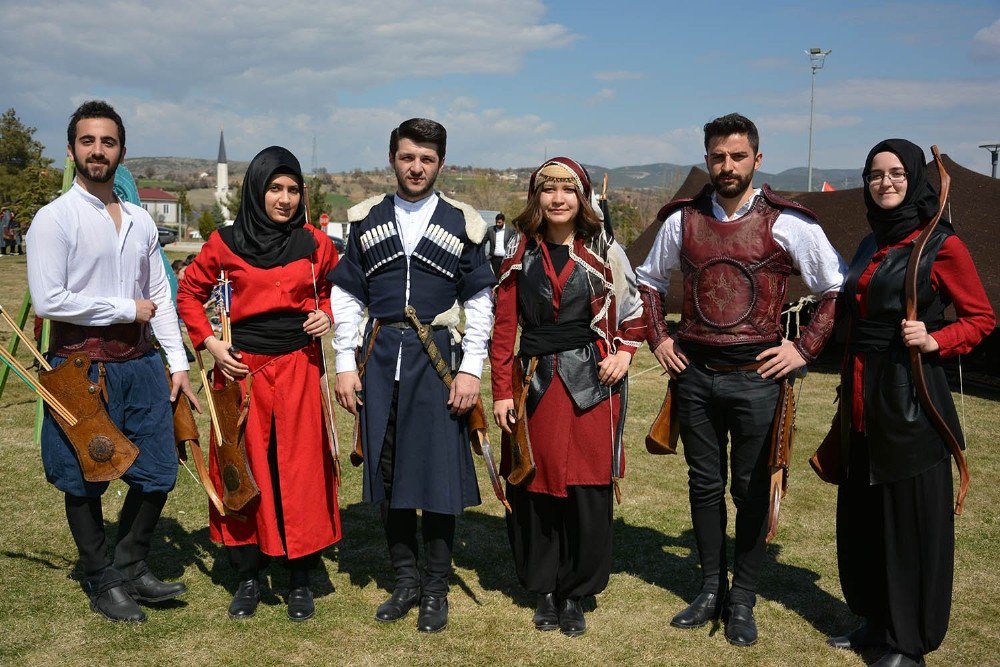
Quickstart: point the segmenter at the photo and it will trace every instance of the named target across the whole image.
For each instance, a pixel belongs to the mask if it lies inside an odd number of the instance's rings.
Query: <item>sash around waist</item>
[[[284,311],[264,313],[232,323],[233,344],[237,349],[256,354],[275,355],[286,354],[304,348],[313,340],[302,328],[309,314],[297,311]]]
[[[902,344],[900,324],[864,319],[856,319],[852,323],[849,339],[848,350],[852,352],[886,352],[894,343]]]
[[[520,341],[520,355],[528,357],[537,356],[543,356],[581,348],[587,346],[597,338],[596,334],[589,326],[589,322],[582,320],[576,320],[563,323],[545,323],[534,327],[522,329]]]

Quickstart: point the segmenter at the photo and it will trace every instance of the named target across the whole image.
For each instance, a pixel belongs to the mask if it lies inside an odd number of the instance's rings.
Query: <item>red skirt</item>
[[[620,398],[617,394],[585,410],[580,410],[574,403],[557,371],[528,421],[528,430],[536,466],[536,473],[527,487],[528,491],[566,498],[568,485],[609,485],[612,480],[612,444],[620,408]],[[509,471],[509,447],[504,447],[503,471]]]
[[[257,544],[264,555],[297,558],[317,552],[341,539],[341,527],[332,455],[323,420],[319,353],[315,344],[280,357],[243,352],[243,361],[253,372],[250,406],[245,431],[245,443],[251,471],[260,490],[260,498],[244,508],[245,522],[230,516],[221,516],[210,504],[210,536],[213,541],[229,546]],[[210,475],[217,489],[223,489],[217,460],[210,456]],[[269,460],[271,445],[276,447],[275,457],[280,499],[275,497],[275,485]],[[283,544],[278,524],[276,506],[280,501],[285,537]],[[245,380],[240,385],[245,391]]]

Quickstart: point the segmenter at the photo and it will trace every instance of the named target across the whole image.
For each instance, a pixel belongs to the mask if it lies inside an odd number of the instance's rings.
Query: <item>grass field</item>
[[[825,647],[827,634],[851,628],[855,622],[843,601],[837,576],[834,531],[835,488],[818,481],[806,461],[829,426],[836,377],[814,372],[804,382],[797,420],[798,432],[790,486],[777,539],[768,548],[756,612],[762,640],[755,647],[740,650],[727,645],[720,627],[685,631],[669,627],[669,618],[699,591],[699,576],[687,504],[686,471],[682,458],[648,456],[641,441],[662,397],[663,381],[646,351],[635,359],[627,433],[628,471],[621,505],[616,507],[614,571],[608,589],[589,604],[587,635],[577,639],[535,631],[530,622],[534,600],[519,588],[512,566],[500,508],[480,467],[483,505],[468,511],[458,523],[449,628],[435,636],[417,634],[414,614],[390,627],[375,624],[373,610],[385,597],[392,582],[377,512],[360,503],[360,473],[346,463],[340,498],[345,538],[324,552],[323,571],[314,576],[317,616],[303,625],[288,622],[281,597],[288,584],[284,569],[272,566],[262,604],[253,620],[233,623],[225,614],[236,582],[220,547],[208,540],[206,498],[183,468],[163,514],[150,558],[151,567],[166,580],[183,580],[191,590],[181,601],[148,610],[150,621],[137,627],[111,624],[89,611],[76,568],[76,552],[64,516],[61,494],[45,482],[38,450],[32,442],[34,399],[15,377],[8,381],[0,406],[0,664],[89,666],[109,664],[204,665],[608,664],[679,665],[862,665],[863,657]],[[1000,537],[1000,406],[995,395],[966,395],[965,408],[973,481],[964,516],[956,520],[958,552],[951,628],[943,647],[928,659],[934,665],[1000,665],[1000,625],[997,620],[1000,581],[995,559]],[[0,302],[14,312],[25,290],[24,257],[0,259]],[[105,515],[112,544],[125,487],[116,481],[105,496]],[[350,425],[340,411],[341,435],[346,442]]]

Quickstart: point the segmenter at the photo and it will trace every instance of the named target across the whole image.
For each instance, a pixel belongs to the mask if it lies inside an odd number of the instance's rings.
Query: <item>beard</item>
[[[733,198],[745,192],[751,187],[754,173],[752,172],[744,177],[737,173],[733,172],[729,173],[721,173],[717,176],[711,178],[712,184],[718,194],[727,198]],[[731,178],[735,178],[735,180],[726,182],[722,181],[722,177]]]
[[[91,161],[88,165],[80,162],[79,158],[74,154],[74,161],[77,173],[81,175],[88,180],[93,182],[102,184],[107,183],[113,179],[118,166],[121,160],[120,159],[115,163],[111,165],[110,161],[98,162]]]
[[[438,172],[425,175],[425,184],[419,188],[415,188],[407,181],[407,172],[404,168],[402,172],[398,169],[394,169],[397,181],[399,191],[405,194],[407,198],[416,201],[422,199],[433,190]]]

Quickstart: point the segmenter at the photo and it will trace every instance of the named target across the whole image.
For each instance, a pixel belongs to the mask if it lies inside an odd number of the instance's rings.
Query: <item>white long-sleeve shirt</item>
[[[487,345],[493,322],[493,302],[492,289],[484,288],[462,304],[465,311],[466,323],[465,335],[462,341],[463,357],[459,370],[480,377],[487,353]],[[365,305],[353,295],[334,284],[331,293],[331,307],[335,324],[333,346],[336,351],[336,369],[337,373],[357,370],[354,351],[359,343],[359,325],[362,319]],[[394,210],[407,262],[425,232],[439,200],[436,193],[417,202],[409,202],[394,195]],[[400,379],[401,347],[397,357],[395,380]],[[405,287],[407,304],[410,296],[409,272]]]
[[[846,263],[830,243],[820,225],[804,215],[792,209],[785,209],[778,216],[772,228],[772,234],[775,240],[791,257],[793,266],[800,274],[811,293],[821,295],[831,291],[839,291],[843,284],[847,269]],[[638,281],[665,293],[669,286],[671,270],[679,267],[682,241],[682,209],[677,209],[667,217],[657,235],[646,259],[636,270]],[[713,216],[722,222],[732,221],[746,214],[760,193],[758,188],[746,203],[728,217],[712,193]]]
[[[29,287],[35,312],[41,317],[86,326],[103,326],[136,321],[136,299],[151,299],[158,307],[151,321],[153,331],[165,354],[171,372],[186,371],[189,367],[183,347],[176,313],[158,244],[158,234],[152,218],[140,207],[120,200],[121,226],[118,231],[104,203],[75,182],[70,190],[38,211],[27,233],[27,262]]]

